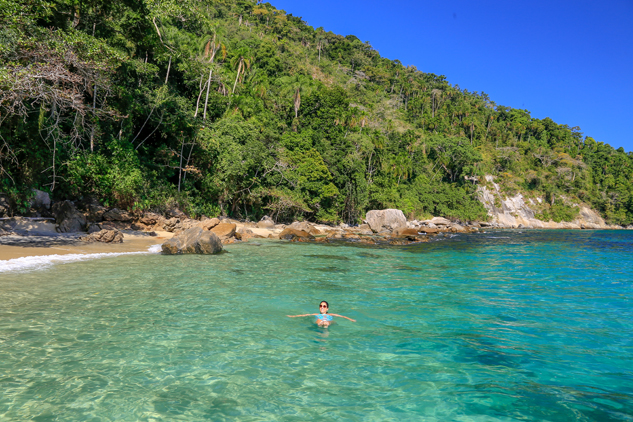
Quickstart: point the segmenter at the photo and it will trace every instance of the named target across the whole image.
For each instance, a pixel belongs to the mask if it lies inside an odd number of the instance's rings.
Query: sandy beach
[[[174,235],[168,232],[157,232],[157,236],[150,236],[146,234],[124,234],[123,243],[90,243],[71,238],[39,236],[6,236],[0,239],[0,261],[31,256],[61,255],[72,254],[116,253],[121,252],[141,252],[146,251],[153,245],[162,243]]]

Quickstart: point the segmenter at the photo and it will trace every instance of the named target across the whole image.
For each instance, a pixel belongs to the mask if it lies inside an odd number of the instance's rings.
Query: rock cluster
[[[124,236],[120,231],[115,229],[111,230],[104,229],[97,232],[92,233],[86,236],[81,237],[80,240],[91,242],[116,243],[122,243]]]

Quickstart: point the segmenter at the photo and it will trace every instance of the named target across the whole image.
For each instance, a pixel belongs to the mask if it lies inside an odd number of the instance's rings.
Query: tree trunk
[[[170,54],[169,61],[166,77],[165,82],[165,84],[167,84],[170,71],[171,63],[171,58],[172,58]]]
[[[97,89],[98,86],[95,82],[94,94],[93,99],[93,125],[91,131],[90,144],[90,148],[91,152],[94,152],[94,135],[96,122],[95,115],[96,111],[96,107]]]
[[[243,59],[241,59],[238,65],[237,75],[236,78],[232,92],[233,95],[236,87],[237,82],[239,78],[243,63]]]

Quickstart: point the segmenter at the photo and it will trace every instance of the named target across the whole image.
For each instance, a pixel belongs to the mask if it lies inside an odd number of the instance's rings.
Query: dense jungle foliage
[[[371,45],[351,35],[345,37],[313,27],[270,4],[247,0],[0,0],[0,192],[11,195],[24,208],[33,187],[50,192],[55,199],[93,197],[109,205],[135,210],[162,209],[176,205],[194,215],[223,215],[254,220],[267,213],[280,221],[296,218],[331,223],[357,223],[368,209],[401,208],[410,218],[437,215],[467,220],[486,219],[486,211],[477,199],[476,189],[486,174],[494,175],[506,193],[544,199],[540,212],[545,218],[570,219],[575,215],[573,204],[584,203],[596,209],[611,223],[630,224],[633,220],[633,155],[583,135],[578,128],[530,117],[529,111],[496,105],[485,93],[469,92],[439,76],[381,57]]]

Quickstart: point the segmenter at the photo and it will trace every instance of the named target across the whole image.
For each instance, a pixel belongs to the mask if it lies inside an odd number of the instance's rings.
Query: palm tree
[[[234,57],[231,61],[232,68],[236,68],[237,72],[236,78],[234,84],[232,91],[232,94],[234,94],[237,83],[240,76],[244,74],[246,69],[250,69],[251,63],[250,53],[248,49],[242,46],[236,53]]]

